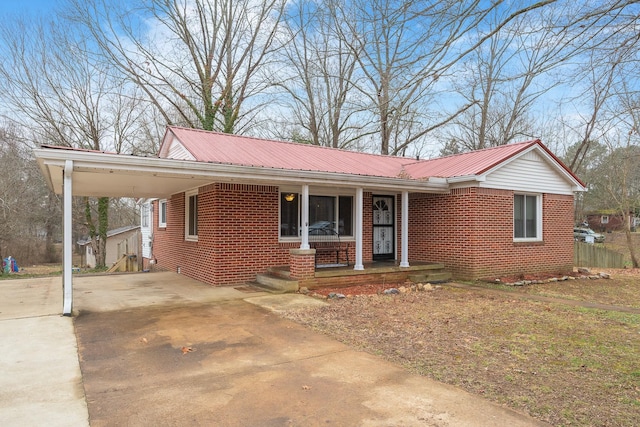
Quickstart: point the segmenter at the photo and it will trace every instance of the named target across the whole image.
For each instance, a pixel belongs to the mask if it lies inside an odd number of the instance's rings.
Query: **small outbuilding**
[[[107,237],[105,263],[106,267],[114,264],[125,255],[133,256],[137,257],[140,250],[140,226],[134,225],[130,226],[126,226],[111,230],[107,232]],[[96,268],[96,257],[91,239],[86,238],[77,242],[81,249],[83,257],[83,266],[90,268]]]

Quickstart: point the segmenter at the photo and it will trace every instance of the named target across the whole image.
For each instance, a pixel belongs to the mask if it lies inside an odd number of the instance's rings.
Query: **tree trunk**
[[[627,225],[625,228],[625,233],[627,245],[630,252],[631,259],[633,268],[637,268],[640,267],[640,265],[635,249],[635,247],[629,225],[627,220]],[[624,218],[628,215],[623,215]]]
[[[99,251],[96,258],[96,267],[106,267],[106,250],[107,242],[108,220],[109,197],[102,197],[98,199],[98,235],[99,239],[98,243],[99,247]]]

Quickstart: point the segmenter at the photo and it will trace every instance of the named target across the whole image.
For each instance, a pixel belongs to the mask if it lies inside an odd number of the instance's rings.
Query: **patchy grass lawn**
[[[539,284],[535,284],[519,287],[479,282],[475,284],[489,288],[513,292],[576,300],[594,303],[640,308],[640,269],[617,270],[595,269],[594,271],[611,273],[616,279],[612,281],[606,280],[576,280]]]
[[[623,276],[612,280],[571,281],[512,289],[513,295],[474,289],[465,289],[443,286],[431,291],[392,295],[361,295],[332,301],[327,307],[287,313],[287,317],[330,335],[347,344],[403,365],[409,370],[463,388],[557,426],[640,426],[640,314],[634,314],[573,307],[560,303],[545,303],[517,298],[517,292],[534,293],[581,300],[638,307],[640,296],[640,276]]]
[[[34,265],[26,267],[19,265],[20,272],[13,272],[6,274],[0,274],[0,280],[21,279],[39,277],[58,275],[62,274],[62,268],[61,264],[57,263],[56,264],[52,264]]]

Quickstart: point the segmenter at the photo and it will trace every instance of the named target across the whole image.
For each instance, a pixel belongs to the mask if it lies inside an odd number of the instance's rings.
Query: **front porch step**
[[[444,271],[436,271],[432,272],[426,272],[418,274],[409,275],[409,280],[415,283],[438,283],[447,282],[451,280],[452,276],[450,272]]]
[[[299,291],[299,285],[297,280],[288,279],[276,276],[270,273],[265,274],[258,274],[256,277],[256,281],[255,285],[273,293],[291,293]]]

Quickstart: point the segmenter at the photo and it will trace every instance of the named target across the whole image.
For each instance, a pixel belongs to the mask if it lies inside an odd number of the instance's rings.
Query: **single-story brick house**
[[[314,232],[320,223],[338,233],[341,245],[350,245],[347,262],[359,272],[374,260],[392,260],[405,269],[413,262],[442,262],[455,277],[465,279],[538,272],[561,272],[573,269],[573,244],[574,192],[586,190],[583,183],[539,140],[531,141],[430,160],[368,154],[295,143],[274,141],[170,126],[166,131],[157,159],[46,146],[34,151],[50,187],[59,194],[65,185],[73,195],[134,197],[154,199],[151,218],[152,249],[146,261],[216,286],[248,282],[271,266],[288,265],[293,278],[308,280],[315,270]]]

